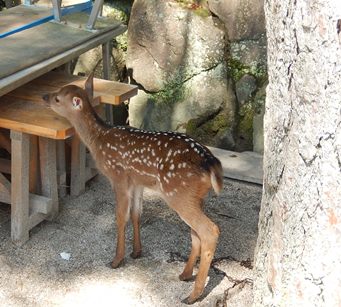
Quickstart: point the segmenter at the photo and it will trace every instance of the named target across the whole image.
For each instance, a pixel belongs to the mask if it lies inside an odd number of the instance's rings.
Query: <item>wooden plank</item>
[[[29,210],[30,208],[30,216],[35,213],[41,213],[46,215],[50,214],[53,208],[53,200],[50,198],[39,195],[34,194],[30,194],[29,197],[30,205]]]
[[[102,44],[102,49],[103,69],[103,79],[109,80],[110,79],[111,69],[111,42],[107,42],[104,44]],[[114,121],[113,114],[113,106],[108,104],[105,107],[105,112],[106,122],[107,122],[112,125],[114,124],[113,119]]]
[[[81,193],[85,191],[86,175],[86,148],[82,142],[77,134],[72,138],[71,149],[71,177],[70,194],[73,196],[77,196],[81,194]]]
[[[28,133],[55,139],[64,139],[74,135],[74,129],[68,121],[51,110],[44,105],[23,100],[19,100],[13,97],[4,96],[0,100],[0,127]]]
[[[31,6],[20,5],[15,7],[14,7],[9,10],[4,10],[0,12],[0,33],[7,32],[15,28],[18,28],[42,18],[47,17],[51,14],[51,10],[45,7]]]
[[[29,169],[29,192],[32,193],[36,193],[39,187],[39,179],[38,158],[39,155],[38,150],[38,137],[33,135],[30,135],[30,148]]]
[[[6,159],[2,158],[0,158],[0,173],[10,174],[11,174],[11,160]],[[0,179],[0,183],[1,185],[1,181]],[[0,175],[1,177],[1,174]]]
[[[65,145],[65,141],[63,140],[58,140],[57,143],[57,179],[59,194],[60,195],[58,196],[62,198],[66,196],[67,192],[66,169],[66,160]]]
[[[0,42],[0,58],[2,59],[0,63],[0,78],[3,78],[22,70],[33,65],[63,52],[80,44],[85,42],[93,36],[91,33],[73,28],[60,24],[48,22],[30,29],[23,31],[1,39]]]
[[[37,212],[33,212],[29,217],[28,221],[28,225],[29,229],[31,229],[42,222],[43,221],[48,217],[44,214]]]
[[[29,239],[29,189],[28,191],[29,183],[29,167],[28,163],[29,159],[29,135],[21,132],[11,131],[12,147],[12,172],[11,195],[11,236],[13,241],[18,244],[22,244]]]
[[[4,187],[4,189],[10,192],[11,188],[10,182],[4,175],[0,173],[0,185]]]
[[[62,72],[50,72],[7,94],[19,98],[33,100],[41,103],[42,101],[41,97],[44,94],[56,91],[62,87],[71,84],[83,87],[86,79],[86,77],[75,76],[66,74]],[[138,88],[137,86],[124,83],[94,78],[94,97],[99,97],[99,101],[102,103],[113,104],[117,105],[138,94]]]
[[[237,152],[229,151],[217,148],[209,148],[216,157],[219,158],[222,164],[225,177],[253,183],[262,184],[263,182],[263,158],[260,154],[253,152]]]
[[[41,137],[39,137],[39,144],[40,162],[41,184],[41,189],[42,195],[51,199],[52,201],[52,206],[49,217],[50,219],[54,219],[58,214],[58,209],[59,205],[58,200],[57,170],[56,147],[56,141],[52,139]]]
[[[8,153],[11,153],[11,142],[9,136],[7,136],[6,131],[5,129],[4,131],[0,131],[0,148],[4,148]]]
[[[4,175],[0,173],[0,202],[9,203],[10,203],[11,199],[11,188],[10,183]]]
[[[48,22],[30,29],[16,33],[1,39],[0,44],[0,78],[3,78],[57,55],[88,41],[90,39],[96,36],[100,32],[108,32],[120,26],[120,22],[110,19],[110,22],[106,22],[107,18],[101,20],[101,25],[97,27],[96,32],[87,31],[80,28],[81,24],[77,21],[82,18],[86,19],[88,15],[85,13],[76,13],[65,16],[66,23],[62,23]],[[78,24],[73,27],[71,26],[74,21]]]
[[[10,204],[11,202],[11,196],[10,192],[8,192],[0,183],[0,203],[5,203]]]
[[[94,37],[83,43],[62,53],[55,55],[55,56],[38,63],[32,66],[21,70],[14,74],[8,76],[4,78],[0,79],[0,96],[5,94],[26,83],[32,80],[73,59],[83,53],[125,32],[126,30],[126,26],[120,25],[119,27],[111,31],[103,33],[100,33]]]

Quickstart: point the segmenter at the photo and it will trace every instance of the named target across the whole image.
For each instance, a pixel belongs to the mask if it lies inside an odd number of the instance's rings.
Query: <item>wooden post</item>
[[[67,193],[66,172],[66,167],[65,146],[65,140],[58,140],[57,143],[57,179],[59,192],[59,196],[61,197],[65,197]]]
[[[42,195],[51,199],[52,201],[52,207],[49,219],[52,219],[56,217],[58,213],[58,196],[57,173],[56,150],[56,140],[51,139],[43,137],[39,137],[40,164],[41,178],[41,189]]]
[[[11,208],[11,236],[14,243],[21,244],[29,239],[29,166],[29,151],[30,139],[29,135],[21,132],[11,130],[12,148],[12,166],[11,201],[12,201]]]
[[[103,79],[109,80],[110,79],[111,71],[111,51],[112,47],[111,42],[110,40],[102,45],[102,49],[103,69]],[[106,121],[111,124],[113,124],[113,106],[109,104],[106,104],[105,107],[106,117]]]
[[[72,138],[71,151],[71,183],[70,194],[73,196],[77,196],[81,194],[81,193],[85,191],[85,185],[86,177],[85,179],[86,157],[86,147],[81,141],[77,134]]]
[[[38,151],[38,137],[33,135],[30,135],[30,149],[29,170],[29,192],[31,193],[35,193],[39,190],[39,186],[40,187],[38,183],[40,182],[39,178],[38,159],[39,154]]]

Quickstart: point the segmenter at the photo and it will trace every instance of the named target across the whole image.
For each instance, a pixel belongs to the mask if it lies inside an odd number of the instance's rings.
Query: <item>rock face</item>
[[[174,130],[186,132],[205,144],[238,151],[252,150],[256,147],[258,152],[262,152],[262,124],[265,87],[267,78],[266,69],[266,45],[263,0],[250,1],[250,0],[208,1],[206,6],[199,6],[196,1],[179,1],[135,0],[132,9],[128,29],[128,49],[126,65],[133,79],[141,88],[140,94],[131,101],[129,114],[130,124],[142,128],[154,130]]]
[[[264,0],[208,0],[210,10],[224,22],[228,35],[228,39],[231,41],[237,41],[251,39],[258,39],[261,35],[265,33],[265,25],[264,4]]]
[[[227,74],[226,51],[227,45],[223,23],[209,14],[204,17],[195,10],[188,9],[175,2],[167,1],[156,1],[136,0],[133,6],[128,31],[128,44],[127,67],[132,73],[132,77],[144,90],[144,94],[132,100],[130,111],[130,124],[149,129],[169,129],[192,133],[203,125],[206,119],[220,121],[207,133],[199,134],[199,139],[208,144],[230,148],[234,148],[234,139],[233,134],[235,123],[235,96]],[[139,112],[134,112],[134,103],[138,105]],[[224,122],[220,120],[224,113]]]

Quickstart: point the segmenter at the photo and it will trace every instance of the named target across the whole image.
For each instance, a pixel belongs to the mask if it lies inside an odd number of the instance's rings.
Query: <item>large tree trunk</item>
[[[269,85],[267,91],[265,122],[264,187],[255,260],[254,306],[324,306],[328,307],[341,306],[341,114],[341,54],[339,32],[340,32],[341,6],[340,0],[267,0],[265,6],[268,46]]]

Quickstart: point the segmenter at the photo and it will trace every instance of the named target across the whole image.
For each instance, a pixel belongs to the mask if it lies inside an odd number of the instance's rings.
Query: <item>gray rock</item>
[[[264,114],[265,110],[264,106],[263,106],[260,113],[255,114],[253,120],[253,151],[258,153],[263,154],[264,150],[264,126],[263,128],[264,122]]]
[[[257,85],[256,80],[253,76],[249,75],[245,75],[239,80],[238,80],[235,86],[236,88],[236,94],[239,105],[243,104],[251,98],[254,93],[257,89]]]
[[[210,10],[224,22],[229,40],[234,41],[249,39],[257,39],[261,35],[265,33],[265,29],[264,0],[256,0],[252,1],[248,0],[208,0]]]
[[[213,113],[224,110],[230,127],[235,127],[235,96],[227,75],[227,65],[225,55],[226,47],[225,32],[222,24],[218,19],[211,16],[205,17],[200,16],[193,11],[185,8],[174,2],[136,0],[133,6],[128,31],[128,43],[127,66],[132,72],[133,79],[142,86],[146,93],[140,93],[138,97],[131,100],[130,115],[130,123],[134,126],[152,130],[174,130],[186,132],[188,123],[191,119],[198,118],[207,113]],[[220,139],[234,139],[230,128],[225,136],[221,134]],[[207,135],[206,140],[211,139],[211,136]]]
[[[267,44],[265,34],[263,34],[256,40],[247,40],[232,42],[230,44],[230,54],[233,59],[239,61],[243,66],[247,66],[251,72],[255,75],[266,72],[267,66]]]
[[[169,84],[179,84],[203,71],[211,69],[224,61],[225,49],[225,35],[223,26],[216,18],[208,17],[204,18],[189,10],[184,8],[173,2],[137,0],[133,4],[128,30],[128,43],[127,68],[133,70],[133,78],[148,91],[156,92],[162,90]]]

